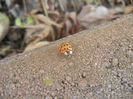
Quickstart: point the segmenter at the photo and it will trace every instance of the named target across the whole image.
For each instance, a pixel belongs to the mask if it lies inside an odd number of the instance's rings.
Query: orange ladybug
[[[70,43],[66,42],[65,42],[61,44],[59,48],[59,51],[64,54],[67,55],[71,55],[73,52],[72,45]]]

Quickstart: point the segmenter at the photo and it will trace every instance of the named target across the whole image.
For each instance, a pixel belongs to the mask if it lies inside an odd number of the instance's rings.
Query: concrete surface
[[[133,99],[133,15],[130,15],[123,18],[102,26],[99,26],[94,29],[85,31],[50,44],[50,45],[44,47],[33,51],[28,53],[20,54],[20,55],[3,60],[0,63],[0,99]],[[59,53],[58,48],[61,43],[66,41],[71,43],[74,49],[73,55],[68,57],[63,55]],[[46,80],[50,80],[50,83],[46,83]]]

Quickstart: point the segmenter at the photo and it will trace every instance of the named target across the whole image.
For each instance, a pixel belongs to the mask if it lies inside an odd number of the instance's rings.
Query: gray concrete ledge
[[[25,53],[0,61],[0,99],[60,99],[91,99],[108,99],[122,99],[120,98],[128,99],[132,99],[133,95],[133,79],[132,81],[133,73],[133,15],[130,15],[105,25],[99,26],[93,29],[84,31],[57,41],[49,45],[35,50],[31,52]],[[68,57],[63,55],[59,53],[58,48],[62,42],[70,42],[74,49],[73,55]],[[49,78],[53,81],[52,85],[47,85],[44,80]],[[85,77],[82,76],[85,75]]]

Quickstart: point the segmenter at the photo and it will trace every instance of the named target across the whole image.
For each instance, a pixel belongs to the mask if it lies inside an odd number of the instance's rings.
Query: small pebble
[[[55,83],[57,84],[54,84],[54,89],[58,91],[62,89],[62,87],[59,83]]]
[[[131,63],[131,66],[133,66],[133,63]]]
[[[71,80],[72,82],[72,78],[70,76],[66,76],[66,80],[70,82]]]
[[[111,64],[111,62],[104,62],[103,65],[104,67],[109,68],[110,68]]]
[[[133,57],[133,51],[131,50],[130,49],[127,53],[127,57],[129,57],[129,58]]]
[[[88,80],[83,79],[79,81],[78,85],[80,89],[85,90],[87,89],[88,82],[86,81]]]
[[[75,64],[71,62],[67,65],[72,66]]]
[[[83,99],[82,95],[76,95],[78,96],[73,96],[72,99]]]
[[[126,51],[128,48],[128,46],[123,46],[122,49],[124,51]]]
[[[53,92],[52,91],[51,96],[55,96],[56,94],[57,93]]]
[[[86,78],[86,73],[84,71],[81,76],[83,77],[81,78]]]
[[[112,71],[112,73],[113,75],[118,77],[118,75],[119,75],[117,71]]]
[[[58,99],[57,95],[56,97],[55,95],[54,99]]]
[[[73,82],[71,82],[71,86],[75,86],[77,85]]]
[[[108,89],[111,89],[112,87],[112,85],[110,83],[108,86]]]
[[[113,58],[112,61],[112,66],[116,66],[120,63],[119,62],[117,58]]]
[[[42,74],[46,71],[43,70],[38,71]]]
[[[44,98],[47,99],[54,99],[50,96],[48,95]]]
[[[133,46],[131,45],[129,45],[129,48],[132,48]]]

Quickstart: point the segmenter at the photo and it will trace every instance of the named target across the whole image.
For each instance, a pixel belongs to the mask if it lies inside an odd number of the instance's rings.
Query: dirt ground
[[[106,25],[100,26],[95,28],[91,30],[87,30],[77,34],[55,42],[49,45],[31,52],[18,55],[19,56],[11,57],[1,61],[0,66],[0,99],[133,99],[133,19],[133,15],[130,15],[123,18],[113,22]],[[73,55],[67,57],[59,53],[58,48],[62,42],[68,42],[72,44],[74,49]]]

